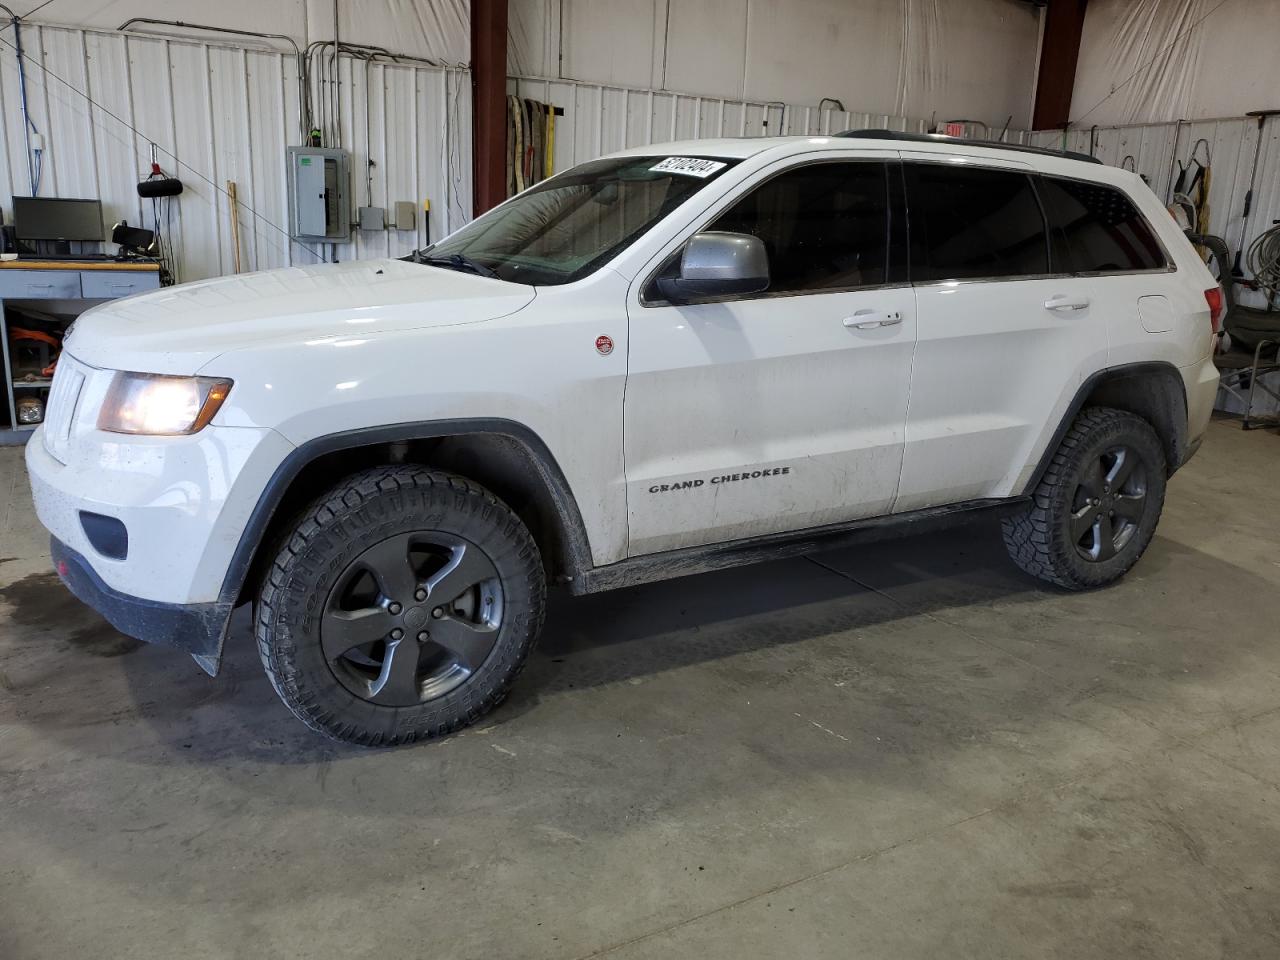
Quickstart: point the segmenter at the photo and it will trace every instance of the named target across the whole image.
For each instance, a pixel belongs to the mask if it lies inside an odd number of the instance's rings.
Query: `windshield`
[[[534,285],[566,284],[586,276],[618,254],[688,198],[738,161],[695,157],[646,156],[605,159],[582,164],[520,194],[501,207],[413,257],[438,266],[481,273],[509,281]]]

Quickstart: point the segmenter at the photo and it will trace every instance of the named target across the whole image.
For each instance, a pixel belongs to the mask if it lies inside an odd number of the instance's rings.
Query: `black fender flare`
[[[507,437],[524,448],[551,497],[560,525],[571,573],[577,575],[593,567],[589,539],[576,499],[556,459],[540,436],[527,426],[508,419],[472,418],[409,422],[343,431],[318,437],[300,444],[283,459],[264,487],[234,550],[219,593],[218,608],[227,611],[221,623],[215,624],[216,634],[202,648],[214,650],[210,655],[196,656],[197,662],[212,675],[218,668],[232,609],[236,605],[275,514],[290,487],[308,465],[324,455],[356,448],[396,442],[480,434]]]
[[[1174,437],[1161,438],[1172,452],[1167,461],[1170,475],[1184,462],[1187,455],[1185,448],[1187,424],[1187,410],[1186,389],[1181,373],[1175,365],[1166,361],[1144,361],[1103,368],[1096,371],[1084,380],[1076,391],[1061,420],[1043,451],[1035,469],[1019,494],[1026,495],[1033,493],[1047,471],[1053,457],[1074,420],[1095,390],[1109,383],[1154,376],[1170,379],[1176,383],[1181,402],[1181,421],[1173,423]]]

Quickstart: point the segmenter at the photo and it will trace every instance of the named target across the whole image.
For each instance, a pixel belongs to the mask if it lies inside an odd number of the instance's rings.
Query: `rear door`
[[[1070,264],[1056,261],[1030,166],[1020,162],[904,153],[911,236],[911,273],[916,295],[918,329],[902,472],[895,512],[976,499],[1007,496],[1021,488],[1045,431],[1052,431],[1060,419],[1064,393],[1069,399],[1085,374],[1106,364],[1108,345],[1106,320],[1092,302],[1090,281],[1072,274]]]
[[[889,512],[900,470],[915,325],[913,292],[905,281],[905,240],[900,222],[891,232],[889,208],[901,205],[901,178],[887,153],[873,160],[830,159],[767,170],[697,227],[753,234],[763,239],[770,258],[771,286],[763,293],[674,305],[661,300],[650,278],[642,277],[630,311],[629,364],[624,408],[626,473],[631,555],[793,530]],[[659,272],[676,270],[685,236],[676,241]]]
[[[1196,283],[1186,288],[1171,269],[1172,262],[1150,224],[1131,199],[1121,190],[1107,184],[1042,174],[1036,181],[1056,243],[1061,249],[1060,259],[1088,282],[1095,309],[1108,327],[1111,345],[1110,365],[1163,359],[1178,365],[1209,352],[1206,324],[1197,321],[1204,308],[1203,292]],[[1186,301],[1188,293],[1196,316],[1188,316]]]

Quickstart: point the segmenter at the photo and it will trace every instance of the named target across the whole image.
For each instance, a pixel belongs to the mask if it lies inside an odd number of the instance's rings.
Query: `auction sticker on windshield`
[[[710,176],[728,165],[723,162],[697,158],[675,157],[669,157],[650,168],[650,172],[663,172],[705,178]]]

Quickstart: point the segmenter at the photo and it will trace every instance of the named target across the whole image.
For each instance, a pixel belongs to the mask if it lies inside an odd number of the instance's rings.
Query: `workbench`
[[[9,332],[8,307],[26,304],[33,310],[69,316],[77,315],[95,303],[160,288],[159,265],[148,261],[90,259],[86,260],[57,260],[19,259],[0,262],[0,351],[3,355],[4,405],[0,407],[0,445],[24,443],[36,425],[17,424],[17,398],[27,391],[38,391],[46,403],[51,379],[42,377],[15,382]]]

